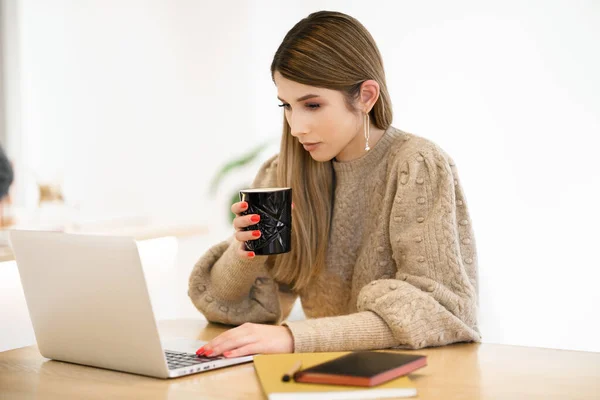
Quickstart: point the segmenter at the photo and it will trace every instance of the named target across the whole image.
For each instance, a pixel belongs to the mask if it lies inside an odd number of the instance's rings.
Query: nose
[[[303,117],[299,112],[295,114],[291,113],[288,118],[288,123],[290,126],[291,135],[297,138],[305,135],[308,131],[307,121]]]

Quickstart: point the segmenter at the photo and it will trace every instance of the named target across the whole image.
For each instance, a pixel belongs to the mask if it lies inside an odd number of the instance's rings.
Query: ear
[[[360,91],[360,107],[362,111],[366,113],[370,111],[378,99],[380,92],[379,84],[374,80],[368,80],[362,83]]]

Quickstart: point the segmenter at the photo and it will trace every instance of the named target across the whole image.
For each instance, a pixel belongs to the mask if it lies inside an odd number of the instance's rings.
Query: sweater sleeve
[[[229,239],[213,246],[203,255],[195,265],[189,279],[188,295],[195,306],[209,321],[237,325],[247,322],[264,323],[277,323],[290,313],[297,296],[287,288],[274,281],[269,271],[274,256],[258,256],[247,260],[241,259],[235,254],[239,243],[232,235]],[[262,165],[251,187],[264,187],[275,186],[275,177],[278,157],[274,156]]]
[[[296,352],[357,350],[393,347],[416,349],[431,346],[439,346],[462,341],[481,341],[477,326],[477,287],[475,243],[465,200],[454,164],[440,148],[428,148],[399,161],[393,170],[393,177],[398,180],[390,216],[389,233],[391,256],[396,266],[395,278],[374,280],[360,290],[357,301],[357,312],[349,315],[285,323],[293,333]]]

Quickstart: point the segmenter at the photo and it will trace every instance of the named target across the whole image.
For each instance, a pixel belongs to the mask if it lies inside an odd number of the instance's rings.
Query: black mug
[[[260,220],[257,224],[244,228],[245,231],[258,230],[262,233],[258,239],[244,242],[247,251],[252,251],[257,255],[270,255],[286,253],[291,251],[292,209],[292,188],[255,188],[240,191],[240,201],[248,202],[248,209],[242,212],[242,215],[257,214],[260,216]]]

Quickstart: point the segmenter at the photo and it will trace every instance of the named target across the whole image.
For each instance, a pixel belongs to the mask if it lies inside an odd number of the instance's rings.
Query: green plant
[[[211,181],[210,188],[210,193],[214,195],[220,184],[226,176],[234,171],[251,163],[260,155],[265,148],[268,142],[266,142],[258,145],[247,153],[237,158],[226,163],[215,175]],[[231,194],[229,203],[227,206],[227,212],[231,222],[236,216],[229,211],[232,204],[239,201],[239,190],[246,188],[248,185],[241,187]]]

